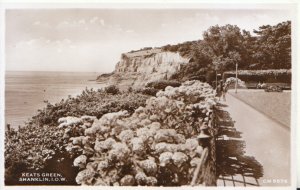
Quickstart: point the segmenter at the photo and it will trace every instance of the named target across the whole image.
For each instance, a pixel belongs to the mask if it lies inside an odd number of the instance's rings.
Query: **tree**
[[[228,61],[234,65],[240,62],[241,61],[241,57],[239,53],[236,51],[231,51],[227,54],[229,55],[229,60]]]
[[[257,39],[255,45],[256,50],[252,57],[260,63],[261,68],[266,69],[272,68],[273,69],[285,68],[286,69],[291,68],[291,21],[287,21],[278,24],[274,26],[266,25],[259,27],[259,30],[254,30],[254,32],[257,36]]]
[[[261,26],[258,30],[254,30],[254,36],[249,31],[243,30],[241,31],[239,27],[233,25],[217,26],[219,25],[212,26],[203,33],[203,40],[195,41],[181,44],[177,44],[174,48],[181,52],[181,55],[187,55],[191,58],[189,63],[182,66],[179,72],[174,74],[171,78],[180,80],[192,78],[200,75],[204,75],[209,72],[211,73],[217,69],[220,72],[235,69],[235,64],[238,63],[240,69],[291,69],[291,21],[285,21],[274,26],[268,25]]]
[[[243,42],[244,42],[244,38],[240,30],[240,28],[234,25],[230,25],[220,26],[216,25],[211,27],[203,33],[203,40],[195,49],[195,56],[197,61],[202,63],[205,62],[208,68],[215,69],[223,71],[233,69],[236,62],[241,60],[241,55],[244,55],[245,50]]]

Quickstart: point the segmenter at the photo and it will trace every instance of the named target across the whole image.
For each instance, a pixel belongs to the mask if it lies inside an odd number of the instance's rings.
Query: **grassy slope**
[[[288,127],[290,127],[291,107],[291,95],[290,91],[286,91],[282,93],[272,92],[267,93],[261,90],[240,90],[236,95],[232,90],[230,93],[256,109],[277,121],[283,124]]]

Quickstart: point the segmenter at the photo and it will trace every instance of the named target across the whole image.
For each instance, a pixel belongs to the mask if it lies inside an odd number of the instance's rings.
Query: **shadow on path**
[[[242,133],[236,130],[234,126],[234,122],[227,111],[222,110],[223,105],[219,103],[216,113],[216,121],[219,126],[218,136],[216,142],[216,148],[217,170],[217,175],[219,179],[218,185],[231,186],[259,186],[258,179],[263,176],[263,168],[261,164],[253,157],[245,155],[245,142],[242,138]]]

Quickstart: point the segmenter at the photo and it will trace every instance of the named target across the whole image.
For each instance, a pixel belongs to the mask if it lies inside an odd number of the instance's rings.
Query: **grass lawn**
[[[277,121],[288,127],[290,127],[291,110],[291,92],[289,91],[285,91],[281,93],[277,92],[265,92],[262,90],[250,90],[243,89],[238,91],[236,95],[233,90],[230,90],[229,93],[243,101],[256,109]]]

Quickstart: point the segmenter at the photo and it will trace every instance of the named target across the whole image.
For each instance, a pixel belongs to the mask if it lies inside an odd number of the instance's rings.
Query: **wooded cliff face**
[[[169,79],[172,75],[180,70],[182,64],[185,64],[189,62],[189,58],[183,57],[178,53],[163,51],[160,49],[152,49],[148,50],[144,50],[122,54],[121,59],[117,64],[115,68],[114,74],[110,76],[109,80],[109,84],[115,85],[122,86],[137,88],[143,87],[146,83],[155,81],[163,79]]]

